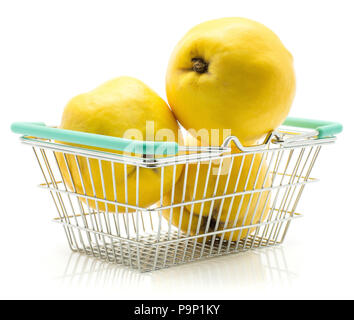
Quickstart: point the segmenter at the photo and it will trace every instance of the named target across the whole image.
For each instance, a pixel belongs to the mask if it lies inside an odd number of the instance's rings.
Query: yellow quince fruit
[[[173,208],[163,210],[162,215],[166,220],[186,235],[202,235],[206,233],[261,223],[268,217],[271,198],[270,190],[265,189],[271,187],[271,174],[268,168],[266,157],[259,153],[254,154],[242,155],[236,147],[232,146],[231,151],[239,156],[226,157],[221,160],[210,160],[186,165],[173,191],[165,194],[163,200],[163,205],[184,204]],[[237,241],[245,238],[253,233],[256,228],[246,228],[231,232],[218,233],[217,237],[226,240]],[[195,140],[187,136],[186,144],[195,146]],[[202,242],[204,237],[199,237],[197,241]],[[214,197],[218,198],[213,200],[203,200]],[[234,197],[233,193],[243,193]],[[191,204],[192,200],[197,202]]]
[[[166,103],[155,92],[142,82],[134,78],[123,76],[106,82],[92,91],[78,95],[69,101],[63,112],[60,128],[116,137],[133,138],[139,140],[149,140],[153,138],[157,141],[177,141],[179,128],[176,119]],[[88,196],[88,198],[79,197],[82,202],[95,210],[113,212],[136,211],[133,207],[116,206],[111,203],[105,203],[94,198],[118,202],[126,205],[146,208],[160,200],[161,188],[166,192],[172,189],[173,181],[177,181],[183,169],[183,165],[177,165],[174,173],[173,166],[166,167],[162,176],[160,168],[145,168],[134,165],[95,159],[67,154],[57,152],[58,163],[67,187],[78,194]],[[123,154],[123,152],[84,146],[84,148]],[[154,127],[154,131],[148,133],[147,122]]]
[[[295,94],[295,76],[292,56],[282,43],[276,34],[262,24],[245,18],[223,18],[202,23],[191,29],[178,43],[171,55],[166,75],[166,89],[168,101],[172,110],[182,125],[193,134],[199,138],[206,131],[209,136],[209,145],[220,145],[225,137],[229,135],[237,136],[244,146],[251,145],[279,126],[284,120],[288,114]],[[218,134],[213,135],[213,128]]]

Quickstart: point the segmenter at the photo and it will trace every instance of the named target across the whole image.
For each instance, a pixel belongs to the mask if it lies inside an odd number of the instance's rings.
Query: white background
[[[121,299],[140,298],[144,299],[165,298],[235,299],[250,298],[354,298],[353,203],[353,127],[354,53],[353,40],[354,26],[352,1],[215,1],[153,1],[25,1],[7,0],[0,3],[0,128],[1,132],[0,185],[0,298],[104,298]],[[337,143],[322,150],[314,175],[322,180],[318,183],[310,185],[305,192],[301,207],[304,218],[294,221],[282,247],[220,258],[143,275],[69,252],[61,227],[49,222],[56,212],[47,193],[35,187],[41,180],[31,149],[19,144],[17,136],[10,132],[10,123],[16,121],[43,121],[49,124],[58,124],[65,104],[73,95],[90,90],[105,81],[120,75],[129,75],[141,79],[165,98],[164,77],[169,54],[180,37],[191,27],[203,21],[226,16],[248,17],[263,23],[276,32],[294,56],[297,79],[297,94],[290,115],[318,119],[340,121],[344,126],[344,132],[338,136]]]

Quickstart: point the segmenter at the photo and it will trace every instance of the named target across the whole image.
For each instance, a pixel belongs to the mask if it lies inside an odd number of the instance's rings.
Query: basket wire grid
[[[26,136],[20,138],[23,143],[31,145],[44,180],[40,188],[48,190],[57,211],[55,222],[62,225],[71,250],[145,272],[207,258],[282,244],[292,220],[301,216],[296,210],[305,186],[317,180],[310,176],[322,146],[334,142],[335,138],[317,139],[317,132],[285,128],[269,135],[263,145],[247,148],[242,146],[236,138],[231,137],[222,147],[205,151],[180,152],[177,156],[153,157],[135,157],[83,148],[60,143],[53,140]],[[139,178],[145,170],[153,170],[160,183],[160,200],[152,206],[143,206],[140,200],[149,187]],[[134,170],[134,204],[128,199],[132,196],[130,171]],[[236,153],[226,152],[226,145],[235,144],[241,151]],[[108,169],[111,181],[121,181],[121,189],[117,190],[115,183],[109,184],[107,180]],[[173,179],[170,190],[164,190],[168,174]],[[177,179],[180,183],[182,195],[177,195]],[[183,223],[186,212],[192,212]],[[113,199],[108,196],[113,189]],[[98,175],[100,185],[94,179]]]

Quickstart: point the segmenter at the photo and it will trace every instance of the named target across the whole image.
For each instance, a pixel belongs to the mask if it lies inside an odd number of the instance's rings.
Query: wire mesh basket
[[[288,118],[280,128],[268,135],[261,145],[244,147],[236,137],[228,137],[220,147],[183,147],[173,143],[142,142],[60,129],[39,123],[14,123],[11,128],[14,132],[24,134],[20,141],[32,147],[43,177],[40,187],[48,191],[56,208],[57,215],[54,220],[63,227],[69,245],[72,250],[145,272],[206,258],[277,245],[282,243],[292,220],[302,216],[296,210],[305,186],[317,180],[310,176],[322,146],[335,141],[335,134],[342,130],[342,126],[336,123],[293,118]],[[126,155],[112,150],[126,150],[127,145],[137,156]],[[145,201],[148,195],[156,198],[156,202],[152,204]],[[101,151],[96,148],[109,149],[113,152]]]

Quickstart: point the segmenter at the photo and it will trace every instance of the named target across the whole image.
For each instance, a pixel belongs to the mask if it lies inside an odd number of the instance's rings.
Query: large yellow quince
[[[236,135],[244,145],[251,145],[279,126],[287,116],[292,103],[295,91],[295,76],[293,66],[293,57],[274,33],[262,24],[245,18],[223,18],[202,23],[191,29],[179,42],[171,55],[166,76],[166,88],[168,101],[177,118],[186,129],[197,136],[199,130],[206,129],[209,135],[209,144],[220,145],[224,138],[222,129],[226,129],[225,135]],[[213,128],[219,130],[218,135],[211,138]]]
[[[200,235],[210,232],[224,230],[263,222],[268,216],[270,205],[270,192],[267,188],[271,187],[271,175],[268,168],[266,157],[259,153],[254,154],[242,155],[238,149],[233,146],[231,151],[241,155],[231,158],[227,157],[222,160],[214,160],[187,164],[173,192],[166,193],[163,200],[163,206],[179,203],[186,203],[194,200],[198,202],[163,210],[161,215],[170,223],[188,235]],[[243,239],[254,232],[256,227],[243,229],[239,231],[220,233],[218,237],[227,240],[235,241]],[[194,146],[193,140],[187,137],[186,143]],[[215,200],[198,201],[213,197],[221,197]],[[244,194],[232,196],[235,192]],[[203,241],[202,237],[197,241]]]
[[[142,82],[130,77],[119,77],[105,83],[91,91],[77,96],[70,100],[63,112],[60,128],[104,135],[129,138],[133,135],[134,139],[143,140],[152,139],[151,134],[155,134],[155,141],[178,141],[178,123],[166,103],[155,92]],[[173,166],[165,167],[163,175],[163,181],[161,185],[161,168],[148,168],[140,167],[138,171],[136,166],[117,163],[113,164],[109,161],[101,161],[80,156],[67,155],[57,152],[58,163],[65,183],[74,192],[91,197],[105,199],[109,201],[116,201],[124,204],[146,208],[160,200],[161,186],[166,193],[172,188],[174,181],[177,181],[184,165],[177,165],[174,173]],[[82,202],[95,210],[114,212],[134,211],[134,208],[127,208],[123,206],[117,206],[92,199],[80,197]],[[154,126],[154,132],[149,132],[150,137],[147,139],[147,121]],[[102,150],[121,154],[122,152]],[[84,147],[97,150],[99,148]]]
[[[267,163],[260,153],[241,156],[234,156],[234,160],[225,157],[220,165],[220,160],[212,162],[202,162],[199,166],[199,170],[197,164],[191,165],[189,169],[189,184],[190,197],[199,200],[205,198],[220,197],[220,199],[212,200],[187,206],[187,211],[193,209],[194,214],[201,214],[206,217],[210,215],[210,221],[209,232],[218,230],[218,231],[237,227],[246,226],[263,222],[268,217],[270,198],[270,190],[263,190],[270,187],[271,181]],[[244,238],[252,233],[256,228],[246,228],[240,231],[228,232],[222,237],[226,240],[232,239],[232,241]],[[240,153],[234,146],[232,149],[233,153]],[[242,194],[235,196],[231,195],[237,192]]]

